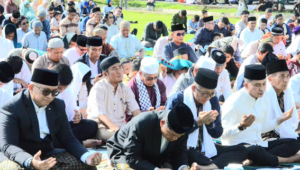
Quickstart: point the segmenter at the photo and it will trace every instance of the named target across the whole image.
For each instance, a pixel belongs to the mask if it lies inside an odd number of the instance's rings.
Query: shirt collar
[[[107,78],[104,78],[104,82],[107,86],[109,89],[109,90],[114,91],[115,90],[113,86],[105,79]],[[119,86],[118,84],[117,91],[118,91]]]
[[[34,106],[34,108],[37,114],[40,110],[41,111],[45,110],[47,106],[41,107],[39,108],[35,103],[31,97],[32,102]]]
[[[251,102],[255,102],[257,100],[251,96],[244,87],[242,90],[244,91],[242,91],[247,99],[247,101]],[[249,102],[249,104],[250,104],[250,103]]]

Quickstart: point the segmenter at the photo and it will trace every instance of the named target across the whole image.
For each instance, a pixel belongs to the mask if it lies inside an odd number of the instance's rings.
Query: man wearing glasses
[[[182,24],[178,24],[180,25],[172,25],[171,28],[172,31],[171,36],[173,41],[170,42],[166,45],[165,45],[163,49],[162,58],[168,61],[170,61],[173,57],[174,59],[174,55],[173,51],[179,48],[184,48],[187,50],[188,56],[188,60],[189,60],[194,63],[196,63],[198,59],[194,51],[190,46],[183,42],[185,34],[185,31]]]
[[[157,21],[155,22],[151,22],[146,25],[141,41],[142,41],[142,45],[147,48],[154,47],[154,44],[155,46],[157,40],[162,36],[160,35],[167,36],[168,36],[168,31],[166,25],[161,21]]]
[[[65,57],[69,60],[70,66],[70,67],[82,56],[87,52],[87,48],[86,45],[87,41],[87,37],[84,35],[79,35],[77,38],[75,47],[69,49],[64,52],[63,55]]]
[[[218,74],[211,70],[204,68],[199,68],[195,77],[195,81],[193,84],[183,91],[178,92],[167,99],[166,110],[170,110],[175,107],[177,103],[183,102],[190,108],[193,114],[195,122],[198,125],[189,132],[187,144],[188,152],[187,151],[188,158],[188,162],[190,166],[195,162],[194,169],[222,169],[231,162],[242,163],[247,157],[247,152],[245,146],[223,146],[218,144],[214,144],[212,138],[219,138],[223,132],[223,128],[221,123],[220,106],[217,97],[215,97],[215,89],[218,83]]]
[[[102,14],[99,7],[96,7],[91,10],[93,11],[91,11],[93,15],[92,16],[87,22],[86,25],[86,36],[88,37],[92,37],[93,35],[93,29],[98,25],[99,25],[100,22],[102,17]]]
[[[19,11],[15,10],[10,17],[6,17],[5,20],[2,21],[2,28],[9,23],[14,24],[16,28],[20,28],[19,27],[18,21],[21,15]]]
[[[58,73],[56,72],[45,69],[36,69],[33,74],[28,90],[24,90],[14,97],[4,105],[0,111],[0,125],[1,123],[0,138],[1,151],[0,156],[0,168],[10,167],[13,169],[19,169],[23,168],[32,169],[83,169],[96,169],[96,165],[101,163],[102,157],[100,153],[91,153],[76,139],[72,132],[68,122],[63,101],[54,98],[59,94],[58,87]],[[53,142],[54,137],[58,140],[64,150],[53,148]]]
[[[17,31],[18,43],[22,43],[22,40],[25,34],[33,30],[29,28],[29,23],[27,18],[23,16],[21,16],[18,22],[20,26],[21,27],[17,29]]]
[[[69,8],[68,11],[67,17],[60,21],[59,26],[60,37],[62,38],[68,33],[74,33],[78,35],[80,35],[79,25],[78,24],[74,18],[75,18],[76,14],[76,10],[73,8]]]

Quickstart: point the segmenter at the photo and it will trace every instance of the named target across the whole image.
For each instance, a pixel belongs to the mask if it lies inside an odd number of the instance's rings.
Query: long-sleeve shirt
[[[169,43],[168,38],[168,36],[164,36],[166,37],[160,37],[156,42],[154,47],[153,54],[152,56],[155,57],[162,57],[163,55],[163,48]]]
[[[107,31],[106,43],[110,43],[112,37],[120,33],[118,26],[116,24],[112,24],[109,26],[108,27],[107,23],[105,23],[104,26],[106,26],[108,30]]]
[[[190,46],[185,43],[181,43],[178,47],[174,42],[171,42],[169,43],[165,46],[163,48],[163,53],[162,58],[167,59],[165,60],[170,61],[174,56],[173,51],[181,47],[186,48],[188,56],[188,58],[191,62],[196,63],[198,61],[198,57],[196,55],[194,51]]]
[[[283,27],[284,30],[283,33],[284,36],[289,35],[289,40],[293,39],[292,38],[291,30],[287,24],[283,23],[282,27]],[[277,23],[274,23],[271,29],[270,30],[278,25]]]
[[[39,36],[37,35],[32,31],[24,35],[23,40],[22,38],[22,43],[23,47],[30,48],[43,51],[47,51],[47,47],[48,47],[46,34],[42,31]]]
[[[226,37],[227,33],[226,29],[225,28],[225,27],[221,29],[219,28],[217,24],[216,24],[214,28],[214,32],[216,33],[220,33],[223,34],[224,37]]]
[[[61,20],[59,24],[59,26],[60,36],[63,37],[68,33],[76,33],[78,36],[80,33],[79,26],[77,22],[73,19],[71,22],[68,18],[64,18],[66,19]]]
[[[87,22],[90,18],[90,16],[85,17],[82,21],[82,23],[80,29],[81,32],[86,31],[86,24]]]
[[[188,19],[187,26],[187,30],[190,31],[193,29],[196,30],[198,30],[199,26],[199,22],[193,22],[193,21],[191,18],[189,21]],[[192,29],[190,29],[191,26]]]
[[[212,43],[213,39],[214,30],[210,31],[204,27],[200,29],[196,32],[193,43],[195,44],[193,45],[197,45],[200,44],[203,48],[207,45],[210,45]]]
[[[168,31],[166,26],[163,22],[163,26],[161,30],[159,31],[154,30],[153,25],[154,27],[154,22],[151,22],[146,25],[146,26],[141,40],[143,41],[147,41],[152,43],[155,44],[156,40],[157,40],[162,36],[160,35],[167,36],[168,36]]]
[[[222,93],[226,101],[232,94],[232,93],[229,77],[228,71],[225,69],[224,69],[219,76],[216,90],[217,96],[218,97],[220,97]]]
[[[261,39],[263,35],[262,31],[256,28],[255,29],[253,32],[248,28],[250,27],[248,27],[246,28],[242,31],[240,35],[240,39],[244,42],[243,46],[241,46],[241,50],[245,48],[250,42],[256,41]]]
[[[49,23],[49,21],[45,19],[42,23],[43,25],[43,29],[42,30],[46,35],[47,39],[50,39],[51,35],[50,21]],[[35,19],[31,21],[31,25],[30,28],[33,29],[32,27],[32,23],[35,21],[40,21],[37,19]]]
[[[183,24],[186,31],[187,27],[187,17],[186,16],[183,18],[182,19],[179,15],[180,12],[179,12],[175,14],[174,14],[172,18],[171,25]]]
[[[239,21],[235,24],[235,32],[237,36],[240,34],[243,29],[247,27],[247,23],[245,23],[245,22],[241,20]]]

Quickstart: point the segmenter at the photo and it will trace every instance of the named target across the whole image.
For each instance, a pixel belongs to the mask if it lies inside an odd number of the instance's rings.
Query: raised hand
[[[240,124],[242,127],[246,128],[251,126],[255,120],[255,116],[251,114],[248,116],[244,115],[242,118],[242,120]]]
[[[52,168],[57,162],[56,163],[56,158],[52,158],[52,157],[45,160],[41,161],[40,157],[42,152],[40,151],[36,153],[33,158],[31,164],[34,169],[41,170],[48,170]]]
[[[294,105],[290,110],[284,113],[278,118],[277,122],[279,125],[285,121],[291,118],[292,118],[294,107]]]

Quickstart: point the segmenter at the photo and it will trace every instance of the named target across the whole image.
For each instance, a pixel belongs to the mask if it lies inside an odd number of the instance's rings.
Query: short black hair
[[[247,10],[243,10],[245,11],[242,11],[241,15],[249,15],[251,13]]]
[[[207,10],[202,10],[202,15],[208,12]]]
[[[53,11],[55,9],[51,6],[50,5],[47,9],[47,11]]]
[[[12,55],[13,56],[9,56],[6,60],[8,64],[9,63],[13,69],[15,75],[16,74],[20,73],[21,70],[23,65],[23,61],[21,57],[20,56]]]
[[[5,25],[5,32],[4,30],[5,34],[5,37],[10,34],[13,33],[15,33],[15,36],[17,36],[16,33],[16,27],[14,25],[8,24],[10,25]]]
[[[133,60],[130,58],[124,58],[120,60],[120,65],[123,66],[123,65],[131,62]]]
[[[275,19],[277,19],[281,17],[283,17],[283,15],[281,14],[276,14],[275,17]]]
[[[194,21],[197,22],[198,22],[200,18],[199,15],[194,15]]]
[[[221,34],[216,32],[217,33],[214,33],[212,38],[214,39],[214,38],[218,36],[221,37]]]
[[[102,25],[101,24],[100,28],[107,31],[108,29],[106,26]]]
[[[4,12],[4,8],[1,4],[0,6],[0,14],[3,14]]]
[[[229,23],[229,19],[227,17],[223,17],[219,20],[222,22],[226,25],[230,24]]]
[[[71,6],[68,10],[67,9],[68,13],[76,13],[76,10],[72,7]]]
[[[261,44],[258,49],[259,52],[264,53],[269,52],[273,52],[274,51],[272,46],[268,43],[263,43],[265,44]]]
[[[268,22],[269,21],[265,18],[262,18],[261,21],[261,23],[263,23],[267,24]]]
[[[300,19],[297,19],[296,21],[299,25],[300,23]]]
[[[66,86],[70,85],[73,79],[73,74],[69,66],[65,64],[59,64],[55,66],[50,70],[53,70],[58,72],[58,79],[59,85]]]
[[[131,70],[132,71],[139,71],[140,70],[141,60],[142,59],[135,59],[132,61]]]
[[[272,13],[273,11],[273,9],[271,8],[267,8],[265,11],[265,13]]]
[[[231,55],[232,56],[233,56],[234,50],[232,46],[228,45],[223,45],[225,46],[222,46],[220,50],[225,53],[227,53]]]
[[[63,14],[59,11],[55,11],[54,13],[54,17],[56,17],[57,15],[61,15]]]
[[[18,24],[21,25],[22,21],[28,18],[24,17],[26,16],[21,15],[21,16],[18,20]]]
[[[71,39],[72,42],[77,42],[77,37],[78,37],[76,33]]]
[[[121,9],[122,11],[122,7],[118,6],[114,8],[116,9],[114,10]]]
[[[20,16],[20,12],[18,10],[14,10],[12,13],[12,17],[15,18],[17,18],[17,20]]]
[[[185,17],[187,15],[187,11],[186,10],[182,10],[181,9],[180,14]]]
[[[298,12],[294,11],[293,14],[295,17],[299,17],[300,16]]]

